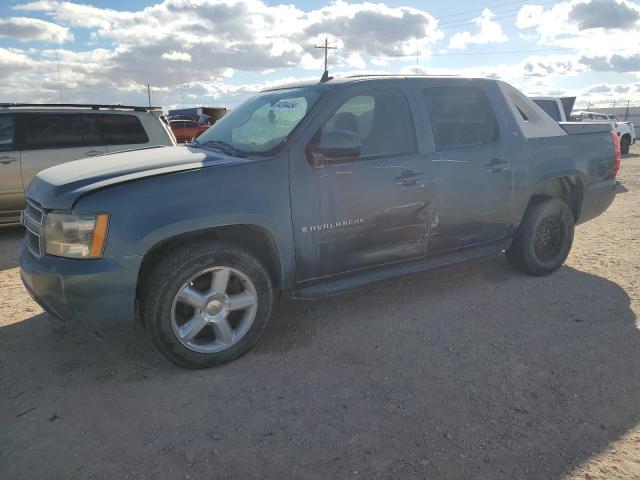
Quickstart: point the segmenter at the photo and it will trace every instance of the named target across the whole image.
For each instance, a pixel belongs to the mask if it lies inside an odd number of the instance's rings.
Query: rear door
[[[433,195],[434,215],[428,254],[432,255],[474,245],[486,244],[504,237],[512,212],[513,172],[511,165],[511,151],[507,149],[489,95],[492,83],[473,85],[466,84],[452,85],[451,81],[440,82],[434,81],[426,82],[420,97],[427,111],[435,148],[432,158],[434,184]]]
[[[97,114],[100,119],[102,131],[108,152],[112,152],[135,149],[149,146],[149,138],[145,129],[140,120],[136,115],[126,114],[101,114]]]
[[[92,114],[72,113],[21,113],[22,131],[22,173],[24,188],[42,170],[66,162],[90,156],[104,154],[107,150],[99,130],[96,116]]]
[[[0,212],[15,211],[23,208],[23,187],[20,166],[20,152],[17,143],[17,116],[10,114],[0,115]],[[2,223],[2,217],[0,213],[0,223]]]

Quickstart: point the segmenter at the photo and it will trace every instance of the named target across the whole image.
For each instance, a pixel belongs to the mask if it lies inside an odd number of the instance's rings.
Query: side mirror
[[[356,134],[346,130],[338,130],[321,133],[319,139],[316,143],[311,142],[307,150],[308,161],[314,166],[322,166],[332,163],[338,163],[352,160],[360,156],[362,147],[360,139]]]

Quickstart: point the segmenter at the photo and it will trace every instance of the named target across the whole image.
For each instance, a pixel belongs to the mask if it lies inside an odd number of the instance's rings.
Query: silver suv
[[[175,146],[175,139],[164,119],[159,108],[111,105],[42,104],[0,104],[0,226],[19,223],[20,212],[25,206],[25,189],[33,177],[42,170],[67,161],[119,151],[160,145]],[[104,156],[105,165],[109,162],[109,156]]]

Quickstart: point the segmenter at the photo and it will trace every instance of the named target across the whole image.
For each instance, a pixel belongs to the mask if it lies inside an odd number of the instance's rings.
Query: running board
[[[305,286],[299,286],[294,289],[292,297],[298,299],[311,300],[335,295],[384,280],[433,269],[471,260],[492,256],[500,254],[509,247],[511,240],[504,239],[477,247],[471,247],[434,257],[415,261],[399,263],[376,268],[357,273],[352,273],[347,276],[343,275],[336,279],[321,281],[316,281],[315,285]]]

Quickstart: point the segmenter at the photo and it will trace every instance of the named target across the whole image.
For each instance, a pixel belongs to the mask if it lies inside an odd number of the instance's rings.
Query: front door
[[[23,185],[20,164],[20,152],[16,140],[16,116],[9,114],[4,115],[0,115],[0,223],[2,223],[2,218],[6,216],[15,217],[16,211],[22,209],[24,205],[23,194]]]
[[[380,265],[424,257],[428,238],[429,171],[426,157],[420,153],[415,133],[417,117],[407,98],[408,90],[396,83],[392,86],[381,83],[374,89],[353,86],[336,98],[329,99],[308,130],[307,139],[290,150],[291,198],[298,281],[305,281]],[[314,144],[336,135],[345,138],[356,138],[361,147],[355,158],[323,162],[314,151]]]

